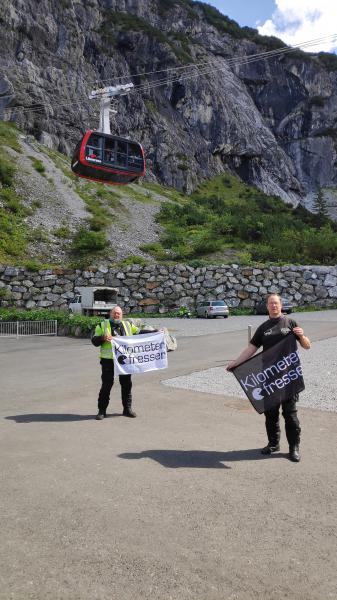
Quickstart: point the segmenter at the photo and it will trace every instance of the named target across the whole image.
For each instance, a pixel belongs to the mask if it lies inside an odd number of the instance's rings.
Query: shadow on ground
[[[149,458],[159,463],[163,466],[169,468],[211,468],[230,469],[231,467],[222,463],[229,462],[255,460],[261,460],[284,457],[284,454],[275,454],[271,456],[265,456],[261,454],[260,449],[248,449],[246,450],[238,450],[225,452],[189,450],[191,451],[169,450],[149,450],[138,453],[125,453],[118,455],[120,458],[132,460],[145,458]]]
[[[43,413],[39,414],[40,413],[32,414],[26,414],[9,416],[5,417],[7,420],[11,420],[17,423],[23,423],[46,422],[69,422],[89,420],[95,420],[95,415],[64,414]],[[120,413],[107,414],[107,418],[112,417],[119,417],[123,415]]]

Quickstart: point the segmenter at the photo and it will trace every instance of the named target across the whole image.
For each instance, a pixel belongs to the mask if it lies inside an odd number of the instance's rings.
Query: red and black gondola
[[[98,182],[115,185],[125,185],[134,181],[145,174],[146,169],[144,152],[141,144],[132,140],[118,137],[110,134],[89,130],[78,143],[74,151],[71,163],[71,168],[74,173],[81,177]]]

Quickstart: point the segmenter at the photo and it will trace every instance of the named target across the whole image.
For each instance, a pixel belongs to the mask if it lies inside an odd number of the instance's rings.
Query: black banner
[[[289,398],[300,392],[305,388],[302,374],[302,370],[295,336],[290,332],[285,338],[267,350],[256,355],[232,369],[232,371],[257,413],[262,413],[273,408]]]

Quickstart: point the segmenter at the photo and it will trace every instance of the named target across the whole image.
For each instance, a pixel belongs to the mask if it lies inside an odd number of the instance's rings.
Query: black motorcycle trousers
[[[110,359],[106,359],[102,358],[100,361],[102,371],[101,376],[102,383],[98,398],[98,412],[104,414],[109,404],[111,390],[114,383],[114,361]],[[121,395],[123,408],[131,408],[132,400],[132,396],[131,392],[132,386],[131,375],[120,375],[119,380],[121,388]]]
[[[288,399],[282,403],[282,412],[285,422],[285,427],[286,435],[289,446],[294,446],[300,444],[300,437],[301,429],[297,413],[297,407],[296,403],[298,399],[298,395]],[[278,445],[280,440],[280,433],[279,414],[280,406],[277,407],[265,412],[265,422],[268,439],[269,444],[273,446]]]

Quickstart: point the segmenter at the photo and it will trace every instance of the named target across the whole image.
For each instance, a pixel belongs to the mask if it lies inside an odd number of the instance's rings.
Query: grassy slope
[[[19,262],[24,260],[29,237],[29,233],[24,224],[24,218],[28,213],[15,191],[14,185],[16,166],[8,152],[7,148],[10,148],[15,153],[19,154],[21,150],[17,139],[18,133],[14,127],[0,121],[0,262],[7,263]]]
[[[280,199],[266,195],[258,189],[246,185],[235,177],[228,175],[221,175],[203,184],[189,197],[179,199],[174,203],[168,203],[162,206],[157,220],[166,228],[160,244],[145,247],[159,260],[185,261],[190,262],[200,261],[225,262],[229,260],[244,263],[256,262],[297,263],[301,264],[323,263],[328,264],[335,263],[337,258],[337,225],[325,217],[313,215],[301,207],[295,209],[284,204]]]
[[[184,261],[196,264],[211,262],[262,262],[335,263],[337,259],[337,245],[336,224],[325,218],[320,219],[301,208],[293,210],[277,198],[267,196],[255,188],[246,185],[232,175],[222,175],[204,183],[190,197],[155,183],[145,182],[141,185],[114,188],[77,179],[71,172],[68,158],[55,151],[36,145],[42,154],[49,157],[87,206],[90,216],[74,235],[64,224],[56,233],[60,240],[71,237],[69,264],[83,266],[111,257],[111,247],[105,235],[113,214],[121,208],[121,200],[124,194],[135,202],[135,211],[138,202],[160,203],[161,208],[157,218],[165,230],[159,242],[141,247],[160,262],[173,262]],[[15,191],[15,160],[9,158],[8,147],[20,157],[20,147],[17,130],[7,123],[0,122],[0,262],[11,264],[32,264],[28,252],[31,233],[25,223],[25,218],[32,210],[38,210],[38,205],[26,208]],[[124,263],[144,262],[144,258],[132,255]],[[35,170],[41,170],[40,161],[35,159]],[[35,267],[39,267],[39,261],[35,259]]]
[[[42,160],[27,154],[32,168],[44,177],[40,187],[51,186],[55,188],[55,181],[46,175],[43,160],[47,159],[58,171],[67,188],[71,188],[79,196],[79,202],[83,201],[90,216],[82,224],[74,234],[64,219],[60,219],[60,227],[51,232],[39,227],[39,234],[47,240],[52,235],[58,239],[60,245],[65,244],[68,250],[68,265],[73,266],[86,266],[112,257],[114,252],[107,238],[107,231],[113,218],[124,210],[121,201],[125,195],[135,201],[135,206],[138,202],[154,204],[158,202],[158,191],[133,185],[123,189],[87,181],[76,177],[71,171],[68,157],[46,147],[34,142],[34,150],[40,154]],[[19,131],[9,123],[0,121],[0,263],[26,265],[36,270],[40,265],[51,266],[47,256],[30,256],[30,242],[37,237],[37,230],[26,225],[25,218],[39,210],[41,203],[38,199],[31,199],[27,207],[27,197],[21,198],[16,191],[16,182],[17,160],[23,155],[19,139]],[[30,172],[20,169],[21,178],[30,177]],[[129,262],[142,262],[141,257],[131,256]],[[11,149],[11,155],[7,148]]]

